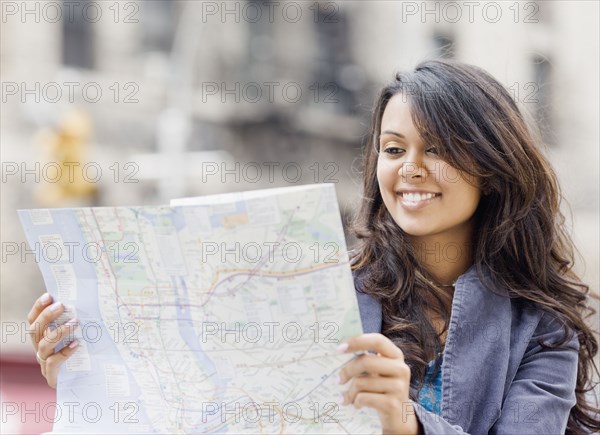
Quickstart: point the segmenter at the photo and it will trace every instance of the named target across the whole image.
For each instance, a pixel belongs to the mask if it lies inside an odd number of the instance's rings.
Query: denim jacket
[[[456,281],[449,329],[447,335],[442,366],[442,392],[441,415],[429,412],[418,403],[413,402],[417,417],[422,424],[425,435],[436,434],[561,434],[565,432],[570,410],[576,403],[575,391],[578,361],[579,342],[576,334],[563,345],[570,349],[543,349],[538,343],[539,338],[554,343],[563,336],[561,324],[556,318],[518,300],[492,293],[481,283],[474,265]],[[382,324],[381,305],[371,296],[364,293],[360,277],[355,274],[355,283],[364,333],[381,332]],[[488,280],[489,274],[484,268],[484,279]]]

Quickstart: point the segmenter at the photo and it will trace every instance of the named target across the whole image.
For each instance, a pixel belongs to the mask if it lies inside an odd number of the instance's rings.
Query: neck
[[[418,260],[423,266],[432,276],[438,285],[450,287],[473,263],[473,255],[472,238],[473,230],[472,225],[466,225],[463,227],[454,229],[451,233],[447,232],[429,236],[417,237],[411,237],[411,243],[415,249]]]

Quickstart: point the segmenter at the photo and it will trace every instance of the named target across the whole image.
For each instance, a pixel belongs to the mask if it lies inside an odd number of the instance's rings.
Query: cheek
[[[385,168],[381,165],[377,165],[377,179],[381,192],[383,193],[387,190],[393,188],[393,174],[391,174],[389,170],[385,170]]]
[[[385,207],[389,209],[391,206],[391,191],[393,187],[393,182],[388,171],[383,170],[379,164],[377,170],[377,179],[379,190],[380,195]]]
[[[440,170],[436,172],[437,178],[437,182],[440,186],[452,188],[454,186],[458,183],[463,183],[465,182],[460,173],[457,169],[444,162],[440,166]]]
[[[440,169],[436,174],[436,182],[445,189],[459,191],[466,193],[466,191],[479,191],[477,180],[470,175],[461,171],[446,163],[442,163]]]
[[[456,196],[462,197],[461,201],[464,201],[465,205],[475,206],[476,207],[479,201],[481,194],[477,180],[470,175],[462,172],[444,162],[439,173],[440,177],[438,183],[446,193]]]

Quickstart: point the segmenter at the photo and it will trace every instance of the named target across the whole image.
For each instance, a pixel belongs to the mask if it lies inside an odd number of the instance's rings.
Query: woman
[[[396,433],[582,433],[600,430],[599,410],[585,399],[591,380],[598,344],[584,320],[587,298],[589,288],[572,273],[572,244],[564,230],[559,207],[560,193],[553,173],[511,96],[495,79],[479,68],[451,61],[430,61],[420,64],[413,73],[401,74],[380,93],[373,115],[370,142],[365,149],[364,196],[354,229],[360,241],[353,264],[365,332],[374,332],[349,340],[343,351],[375,350],[379,355],[366,354],[345,367],[341,382],[352,380],[343,402],[378,409],[384,431]]]
[[[364,333],[340,345],[340,352],[368,351],[344,367],[339,382],[349,386],[340,403],[377,409],[384,433],[582,433],[600,429],[597,411],[585,398],[598,345],[584,321],[588,289],[571,271],[571,244],[563,229],[556,180],[513,100],[497,81],[476,67],[449,61],[430,61],[420,64],[413,73],[401,74],[381,92],[374,111],[370,141],[365,148],[364,196],[354,229],[361,242],[352,259]],[[37,301],[29,315],[35,348],[48,384],[55,386],[58,366],[74,352],[74,346],[55,354],[43,331],[64,309],[47,298]],[[52,339],[58,340],[76,325],[61,326]]]

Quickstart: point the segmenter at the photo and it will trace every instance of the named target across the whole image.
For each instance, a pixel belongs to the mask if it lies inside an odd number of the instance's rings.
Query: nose
[[[413,182],[421,182],[426,180],[427,174],[427,170],[424,165],[422,157],[417,155],[419,153],[414,153],[409,156],[408,155],[406,160],[402,163],[398,171],[398,175],[402,178],[403,181],[408,183]]]

